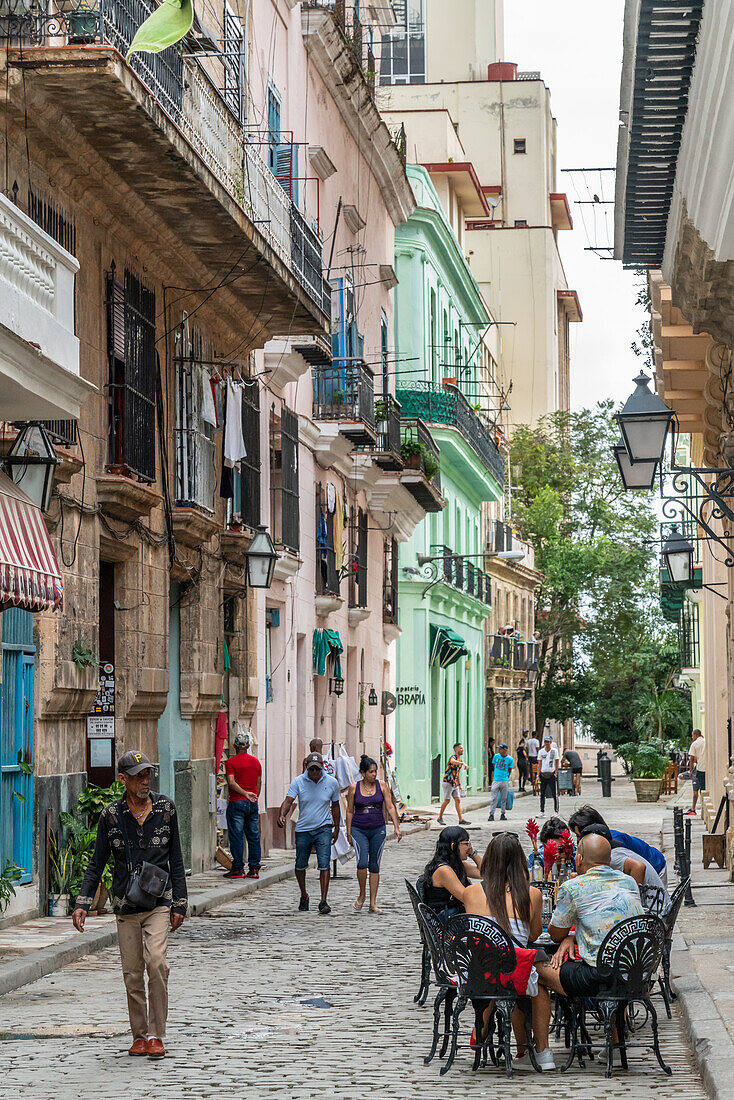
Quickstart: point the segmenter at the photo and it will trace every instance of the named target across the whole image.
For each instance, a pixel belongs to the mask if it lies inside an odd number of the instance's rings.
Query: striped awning
[[[32,611],[60,610],[63,602],[63,587],[57,559],[40,509],[4,472],[0,471],[0,610],[12,606]]]
[[[464,639],[450,627],[430,625],[430,664],[446,668],[456,662],[463,656],[467,656],[469,652]]]

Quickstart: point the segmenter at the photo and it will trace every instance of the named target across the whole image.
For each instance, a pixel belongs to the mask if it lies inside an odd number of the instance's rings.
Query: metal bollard
[[[685,825],[684,860],[685,870],[685,874],[681,873],[681,879],[688,878],[691,874],[691,827],[692,823],[690,818],[686,818]],[[685,892],[684,903],[686,907],[696,906],[692,893],[690,882]]]
[[[679,807],[674,807],[673,811],[674,819],[674,870],[681,878],[680,861],[680,854],[684,848],[683,817],[683,810]]]
[[[614,780],[611,775],[611,761],[606,752],[600,752],[597,758],[598,780],[602,785],[602,796],[605,798],[610,798],[612,794],[611,784]]]

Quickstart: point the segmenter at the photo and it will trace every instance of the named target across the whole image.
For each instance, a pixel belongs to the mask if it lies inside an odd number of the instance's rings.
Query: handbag
[[[515,946],[516,964],[515,969],[509,974],[501,974],[500,979],[501,984],[505,986],[512,985],[518,996],[535,996],[537,992],[537,973],[533,976],[534,964],[536,960],[537,950]]]
[[[508,789],[506,799],[506,806],[507,810],[512,810],[514,803],[514,792],[510,789]]]
[[[151,910],[155,908],[159,900],[166,890],[169,883],[169,875],[167,871],[147,861],[142,861],[134,868],[132,861],[132,850],[124,819],[120,820],[126,851],[129,880],[124,899],[124,904],[136,910]]]

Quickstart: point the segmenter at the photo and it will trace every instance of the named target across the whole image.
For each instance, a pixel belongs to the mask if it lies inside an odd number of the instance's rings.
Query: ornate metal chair
[[[597,970],[608,978],[608,986],[591,998],[569,998],[571,1021],[571,1036],[569,1056],[561,1071],[567,1071],[576,1057],[582,1067],[582,1054],[591,1050],[584,1023],[587,1000],[598,1013],[604,1032],[604,1046],[606,1057],[606,1077],[612,1076],[614,1040],[612,1027],[616,1025],[618,1047],[623,1068],[627,1069],[626,1009],[635,1004],[643,1005],[652,1027],[654,1051],[659,1064],[666,1074],[673,1073],[662,1058],[658,1035],[657,1014],[651,1000],[651,992],[661,963],[665,942],[666,930],[663,921],[654,915],[646,914],[625,919],[615,926],[604,939],[597,956]],[[577,1040],[581,1030],[581,1043]]]
[[[495,1014],[499,1022],[499,1041],[504,1057],[507,1077],[513,1077],[511,1048],[512,1038],[511,1018],[514,1009],[519,1003],[525,1014],[525,1026],[530,1060],[536,1071],[542,1072],[537,1062],[533,1043],[530,998],[518,993],[510,976],[518,965],[515,947],[509,936],[491,919],[472,915],[462,914],[449,919],[444,936],[444,953],[449,970],[456,975],[458,983],[458,997],[454,1008],[451,1046],[447,1060],[441,1071],[442,1076],[448,1072],[455,1058],[461,1014],[470,1000],[474,1008],[476,1043],[473,1071],[486,1063],[487,1048],[492,1044],[492,1022]],[[482,1037],[484,1011],[490,1003],[494,1005],[487,1036]]]
[[[685,894],[687,888],[690,882],[690,876],[681,881],[671,895],[671,909],[661,918],[665,927],[665,943],[663,949],[661,971],[659,979],[659,990],[663,998],[667,1016],[671,1019],[671,1002],[677,997],[670,984],[670,961],[673,932]]]
[[[450,1026],[457,987],[456,980],[447,967],[444,951],[445,943],[445,929],[436,915],[426,904],[421,902],[418,906],[417,915],[428,947],[435,983],[438,989],[434,1002],[434,1023],[432,1043],[429,1053],[424,1059],[424,1064],[429,1064],[435,1055],[438,1044],[442,1004],[444,1012],[444,1033],[439,1057],[443,1058],[448,1047]]]
[[[423,899],[417,888],[418,884],[422,885],[422,876],[415,887],[409,880],[405,880],[406,887],[412,904],[418,925],[422,945],[421,976],[419,990],[412,1000],[422,1007],[425,1003],[428,995],[430,984],[431,962],[430,953],[418,908]]]

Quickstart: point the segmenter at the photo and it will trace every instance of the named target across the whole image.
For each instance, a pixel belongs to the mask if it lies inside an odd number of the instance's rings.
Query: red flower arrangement
[[[526,826],[526,832],[532,843],[534,852],[537,854],[538,850],[537,845],[537,840],[540,830],[537,822],[533,819],[528,819]]]
[[[543,857],[546,877],[549,876],[558,857],[558,846],[556,840],[550,839],[544,844]]]
[[[559,854],[561,859],[569,862],[573,859],[574,849],[573,839],[568,829],[564,829],[558,841]]]

